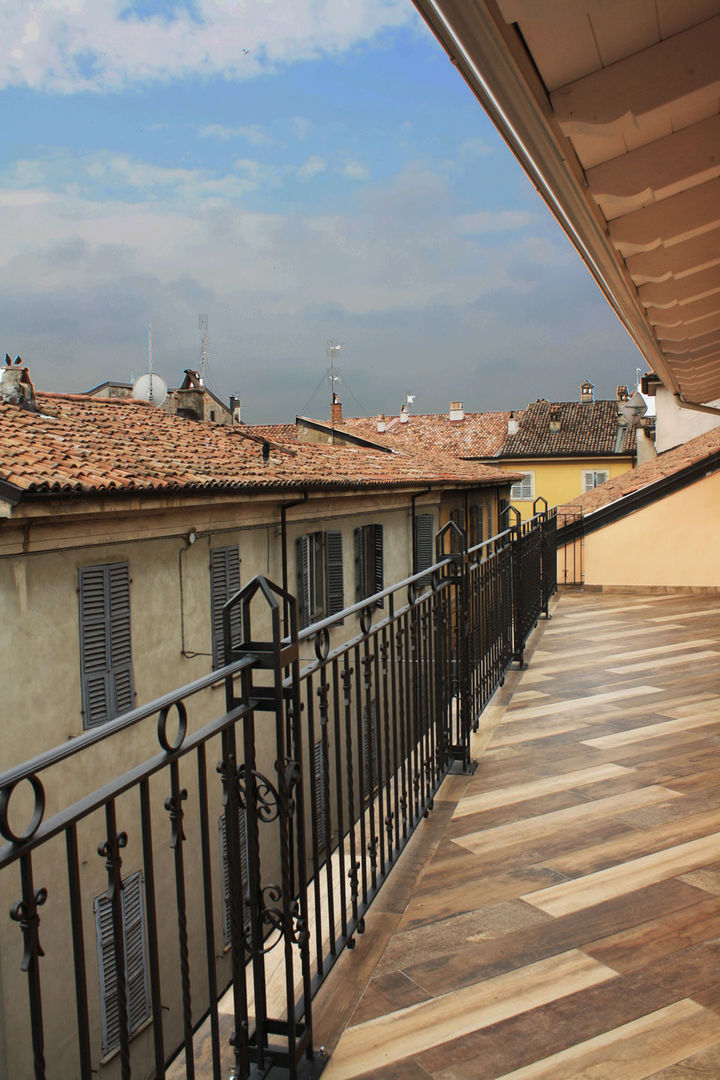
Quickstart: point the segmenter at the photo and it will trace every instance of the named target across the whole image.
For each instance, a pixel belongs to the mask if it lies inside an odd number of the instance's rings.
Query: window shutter
[[[315,743],[314,750],[315,802],[314,809],[314,817],[316,833],[319,848],[327,848],[330,836],[327,809],[327,767],[323,740],[321,739]]]
[[[362,716],[363,746],[363,794],[366,799],[370,797],[378,786],[379,781],[377,743],[377,713],[374,699],[370,703],[370,707],[364,706]]]
[[[365,527],[358,527],[354,529],[354,545],[356,572],[356,599],[360,600],[364,598],[368,595],[367,584],[367,571],[365,553]]]
[[[338,531],[326,531],[325,536],[325,552],[326,590],[326,615],[333,615],[343,610],[344,604],[344,594],[342,548],[342,533]]]
[[[226,827],[225,815],[223,812],[218,821],[220,840],[222,878],[223,916],[223,935],[225,944],[230,944],[230,871],[227,848]],[[245,808],[240,808],[238,816],[239,825],[240,859],[243,895],[242,901],[243,919],[246,929],[250,926],[247,898],[249,890],[249,873],[247,843],[247,820]]]
[[[99,725],[132,708],[134,704],[134,686],[132,661],[129,570],[127,562],[79,568],[81,669],[84,727],[89,728]]]
[[[223,605],[240,589],[240,565],[239,550],[237,546],[210,549],[212,647],[213,667],[221,667],[224,663]],[[231,638],[234,644],[242,636],[240,607],[235,607],[231,617]]]
[[[582,489],[583,493],[593,489],[594,485],[593,479],[593,475],[592,471],[583,470],[582,475]]]
[[[382,591],[384,584],[384,569],[383,562],[384,558],[383,543],[383,528],[382,524],[376,524],[371,528],[373,529],[374,549],[374,574],[373,591],[378,592]],[[382,606],[382,601],[378,601],[378,606]]]
[[[512,484],[510,494],[511,500],[528,501],[534,499],[534,472],[523,473],[523,479]]]
[[[125,562],[108,566],[109,623],[111,684],[113,688],[114,710],[113,715],[118,715],[131,709],[134,703],[134,696],[131,637],[129,567]]]
[[[147,958],[141,871],[124,879],[122,890],[122,915],[125,963],[125,980],[130,1034],[136,1031],[150,1015],[150,1005],[147,981]],[[118,991],[115,964],[112,901],[106,892],[94,901],[100,984],[102,1032],[102,1049],[104,1054],[112,1052],[120,1045],[120,1029]]]
[[[432,514],[425,513],[417,515],[415,521],[415,544],[416,572],[419,573],[425,570],[433,564],[433,531],[434,520]]]
[[[297,538],[296,545],[297,587],[298,617],[300,629],[307,627],[310,622],[310,614],[311,606],[309,570],[309,554],[308,537],[304,535]]]

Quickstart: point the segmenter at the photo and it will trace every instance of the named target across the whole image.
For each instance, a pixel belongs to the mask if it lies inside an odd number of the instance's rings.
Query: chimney
[[[400,423],[404,423],[404,424],[408,423],[409,416],[408,415],[407,405],[403,405],[401,408],[399,417]]]
[[[588,380],[585,381],[580,388],[581,395],[580,399],[581,403],[592,403],[594,400],[594,392],[595,386]]]
[[[5,359],[6,365],[14,365],[4,367],[0,373],[0,400],[8,404],[12,404],[31,412],[37,412],[34,388],[27,367],[23,366],[21,357],[17,356],[13,363],[7,353]]]
[[[625,402],[629,400],[629,391],[627,385],[618,385],[616,393],[618,403]]]
[[[385,433],[387,426],[386,419],[384,414],[379,414],[377,421],[377,433]]]
[[[550,411],[550,416],[549,429],[551,433],[559,433],[561,429],[560,410],[559,405],[552,405]]]
[[[508,435],[516,435],[519,429],[519,424],[518,420],[514,416],[514,412],[511,412],[508,421]]]
[[[450,422],[464,421],[464,403],[461,401],[452,401],[449,405],[449,418]]]
[[[230,398],[229,405],[232,416],[233,423],[242,423],[241,410],[241,398],[237,395],[232,395]]]
[[[337,393],[333,392],[333,395],[331,407],[331,423],[333,426],[342,424],[343,420],[342,409],[342,405],[338,399]]]

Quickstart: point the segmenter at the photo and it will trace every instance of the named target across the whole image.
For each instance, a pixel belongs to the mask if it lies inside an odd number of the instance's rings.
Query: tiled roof
[[[265,440],[244,431],[243,426],[226,427],[193,422],[133,400],[93,398],[85,395],[37,394],[38,414],[26,411],[13,404],[0,403],[0,480],[21,492],[93,493],[115,491],[164,491],[190,489],[341,489],[406,486],[421,483],[508,483],[509,473],[476,463],[346,447]],[[270,448],[267,461],[263,460],[263,443]]]
[[[493,412],[471,413],[466,412],[463,420],[450,421],[448,414],[410,414],[407,423],[402,423],[398,416],[386,418],[387,428],[384,433],[377,433],[377,417],[343,418],[337,429],[381,445],[418,452],[444,452],[459,458],[487,458],[495,456],[507,433],[509,412]]]
[[[635,451],[635,433],[633,428],[627,428],[620,449],[616,450],[618,426],[618,406],[616,401],[574,402],[551,403],[546,401],[537,401],[518,414],[519,428],[517,434],[507,435],[498,456],[504,459],[511,457],[568,457],[630,455]],[[559,432],[550,432],[551,411],[559,419]]]
[[[666,477],[670,477],[688,467],[714,455],[720,453],[720,428],[716,428],[656,457],[656,458],[605,483],[579,497],[570,504],[558,508],[559,515],[581,509],[585,515],[646,487]]]
[[[262,425],[258,424],[246,425],[241,425],[241,430],[248,434],[256,435],[269,440],[288,441],[297,441],[298,434],[298,430],[295,424],[288,423],[286,424],[268,424]]]

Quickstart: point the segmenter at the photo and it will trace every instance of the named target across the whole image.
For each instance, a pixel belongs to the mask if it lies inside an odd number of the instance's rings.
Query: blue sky
[[[5,0],[0,10],[0,101],[5,121],[0,173],[0,350],[24,355],[38,388],[79,391],[110,378],[126,381],[146,368],[146,323],[152,322],[154,367],[174,385],[200,358],[199,312],[209,316],[208,382],[220,396],[239,393],[247,422],[286,421],[302,410],[325,417],[330,389],[323,382],[328,338],[342,342],[340,394],[347,413],[397,412],[407,393],[416,394],[416,411],[440,411],[458,397],[471,410],[521,407],[537,397],[572,399],[586,376],[604,397],[633,377],[639,355],[535,191],[408,0],[149,0],[132,3],[122,0]]]

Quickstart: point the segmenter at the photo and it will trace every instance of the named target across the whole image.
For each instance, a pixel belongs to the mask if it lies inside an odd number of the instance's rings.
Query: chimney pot
[[[385,415],[383,414],[379,414],[377,422],[377,433],[385,433],[387,425]]]
[[[581,403],[592,403],[594,400],[594,392],[595,386],[588,380],[587,380],[580,386],[581,398]]]
[[[449,420],[452,422],[456,422],[464,420],[464,403],[461,401],[452,401],[449,405]]]
[[[401,408],[399,419],[401,423],[407,423],[409,418],[408,413],[407,406],[403,405]]]
[[[514,417],[514,413],[511,411],[508,421],[508,435],[512,435],[517,434],[519,428],[519,424],[518,420]]]
[[[27,367],[22,366],[4,367],[0,373],[0,401],[16,405],[28,411],[37,412],[34,387],[31,381]],[[15,365],[23,363],[18,356],[15,361]]]
[[[331,407],[331,425],[342,424],[343,420],[342,405],[338,398],[337,394],[333,392],[333,397]]]
[[[626,402],[629,398],[629,391],[627,385],[617,385],[617,402]]]

